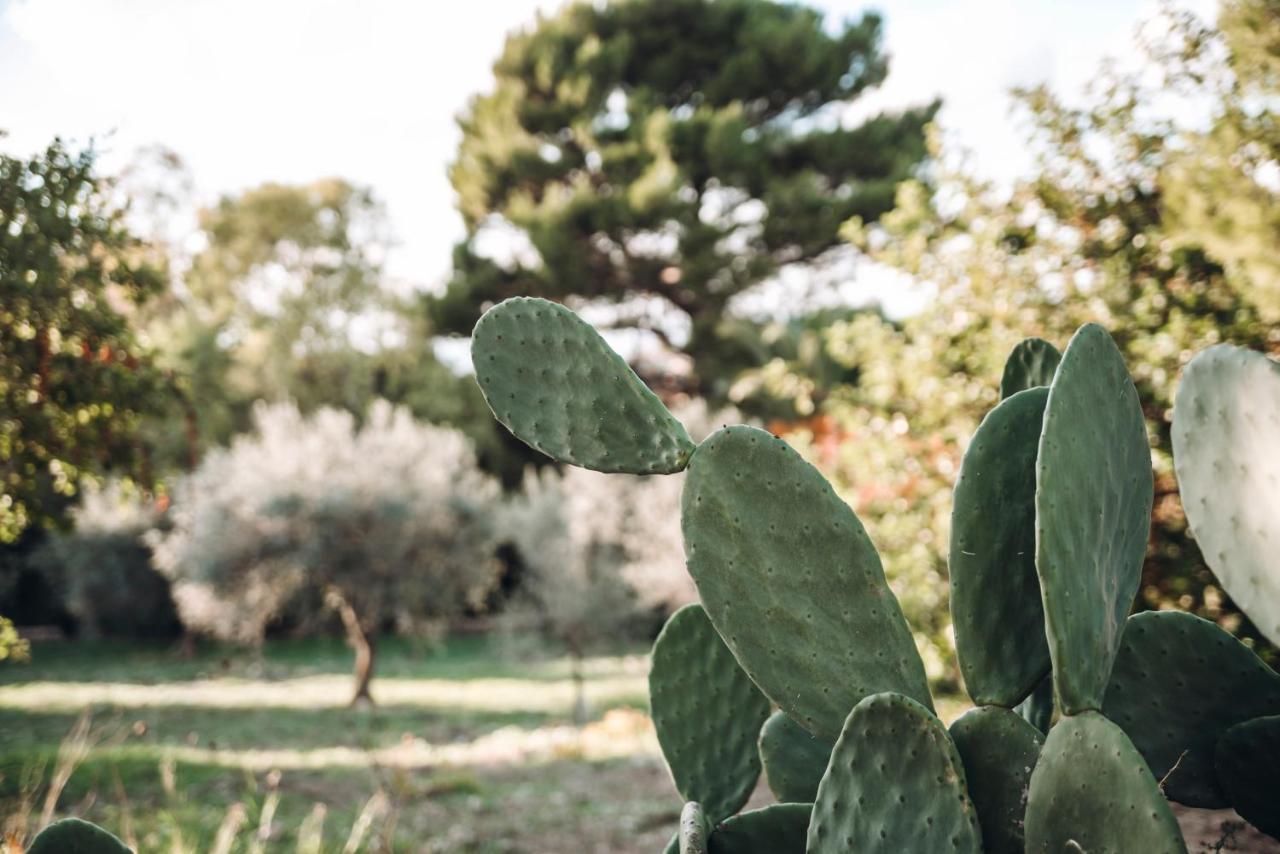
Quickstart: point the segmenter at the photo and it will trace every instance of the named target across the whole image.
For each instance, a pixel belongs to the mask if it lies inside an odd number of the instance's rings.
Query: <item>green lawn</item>
[[[677,820],[679,804],[667,780],[644,709],[646,660],[639,653],[592,659],[586,672],[595,720],[583,728],[571,725],[572,694],[564,660],[513,660],[484,638],[466,636],[432,650],[389,641],[381,651],[373,710],[348,710],[350,656],[340,642],[275,642],[258,655],[227,647],[203,647],[187,660],[170,649],[121,644],[46,643],[34,645],[30,664],[0,666],[0,815],[12,839],[39,825],[56,778],[70,772],[53,805],[53,815],[80,815],[105,825],[144,851],[214,851],[221,828],[233,851],[344,850],[355,836],[362,851],[660,851]]]

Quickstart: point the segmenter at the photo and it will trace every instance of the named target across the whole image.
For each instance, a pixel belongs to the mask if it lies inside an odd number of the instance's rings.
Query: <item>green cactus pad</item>
[[[1172,428],[1174,459],[1184,510],[1204,557],[1234,601],[1272,642],[1280,645],[1280,566],[1275,557],[1280,545],[1280,369],[1280,364],[1258,353],[1221,344],[1199,353],[1186,367],[1176,396]]]
[[[698,801],[712,824],[734,813],[748,800],[762,770],[755,740],[770,712],[770,703],[736,662],[699,604],[690,604],[672,614],[654,644],[649,679],[650,700],[656,733],[678,791],[686,801]]]
[[[768,784],[777,799],[784,803],[813,803],[818,786],[827,766],[831,751],[831,745],[813,736],[782,711],[773,714],[765,723],[760,733],[759,750]]]
[[[1127,733],[1170,799],[1195,807],[1216,808],[1228,805],[1214,772],[1214,749],[1220,736],[1232,726],[1255,717],[1280,713],[1280,676],[1264,664],[1249,648],[1213,623],[1185,612],[1144,612],[1128,619],[1103,706],[1104,713]]]
[[[719,825],[712,834],[710,841],[710,854],[804,854],[812,806],[808,803],[785,803],[745,812],[730,818]]]
[[[1000,392],[1002,400],[1022,391],[1040,386],[1050,386],[1062,357],[1060,353],[1054,345],[1040,338],[1027,338],[1014,347],[1006,361],[1000,385]]]
[[[496,418],[522,441],[554,459],[598,471],[643,474],[671,473],[683,470],[695,446],[684,428],[591,325],[563,306],[540,298],[510,298],[487,311],[474,327],[471,355],[480,387]]]
[[[75,818],[67,818],[49,824],[35,838],[27,850],[27,854],[131,854],[131,849],[115,836],[94,824]]]
[[[1048,389],[1034,388],[1012,395],[984,417],[965,453],[954,491],[949,564],[952,615],[957,653],[966,688],[976,704],[1012,707],[1026,697],[1051,668],[1044,627],[1044,615],[1035,561],[1035,532],[1036,458]]]
[[[1025,849],[1024,818],[1031,775],[1043,742],[1042,734],[1015,712],[997,706],[986,706],[971,710],[954,722],[949,730],[964,766],[968,789],[978,816],[985,854],[1022,854]]]
[[[857,851],[861,854],[917,852],[981,852],[981,835],[976,812],[967,792],[965,773],[959,754],[940,721],[917,702],[898,694],[880,693],[864,699],[850,712],[819,788],[808,832],[808,853]]]
[[[1094,854],[1187,854],[1179,827],[1147,765],[1121,729],[1098,712],[1089,711],[1065,717],[1049,732],[1032,775],[1025,822],[1027,854],[1061,854],[1068,851]]]
[[[1234,726],[1219,740],[1216,750],[1216,767],[1219,780],[1232,806],[1239,814],[1264,833],[1280,839],[1280,716],[1269,716],[1254,719]]]
[[[678,854],[708,854],[708,840],[710,833],[710,824],[702,807],[699,803],[690,801],[686,803],[682,809],[678,834]]]
[[[761,689],[799,724],[818,737],[834,743],[849,709],[865,696],[892,690],[931,705],[923,664],[895,596],[886,583],[880,559],[860,521],[816,469],[780,439],[756,428],[737,426],[718,430],[701,444],[690,463],[682,499],[682,524],[688,567],[713,623],[744,669]]]
[[[1027,698],[1022,701],[1015,710],[1029,723],[1043,734],[1047,734],[1051,725],[1054,709],[1052,674],[1048,674],[1039,684]]]
[[[1037,569],[1040,579],[1057,702],[1066,715],[1100,708],[1112,665],[1138,584],[1147,544],[1153,495],[1153,477],[1145,424],[1138,396],[1120,353],[1108,333],[1098,325],[1084,325],[1071,340],[1050,389],[1037,458],[1036,518]]]

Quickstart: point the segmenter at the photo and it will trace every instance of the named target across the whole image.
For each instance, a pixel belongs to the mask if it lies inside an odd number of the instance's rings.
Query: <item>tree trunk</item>
[[[571,678],[574,686],[574,698],[573,719],[576,725],[583,725],[589,721],[589,710],[585,693],[585,682],[583,670],[583,661],[582,652],[575,646],[571,646],[570,651]]]
[[[365,707],[375,705],[369,688],[373,675],[376,647],[372,633],[362,623],[353,607],[337,588],[330,588],[329,593],[330,600],[338,612],[345,628],[348,642],[355,652],[354,674],[355,678],[355,691],[349,704],[353,707]]]

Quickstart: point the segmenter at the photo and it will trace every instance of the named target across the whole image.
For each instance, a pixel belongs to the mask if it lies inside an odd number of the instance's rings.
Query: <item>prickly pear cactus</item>
[[[1040,682],[1030,695],[1019,704],[1015,710],[1029,723],[1043,734],[1047,734],[1051,724],[1054,710],[1054,703],[1052,677],[1050,673]]]
[[[968,791],[975,807],[982,832],[984,854],[1022,854],[1025,849],[1024,818],[1031,776],[1044,740],[1042,734],[1020,716],[1005,708],[987,706],[971,710],[954,722],[948,730],[964,765]]]
[[[688,567],[712,622],[752,680],[793,719],[819,738],[834,741],[850,709],[866,695],[893,690],[932,707],[924,668],[896,598],[887,585],[878,553],[859,520],[820,473],[783,441],[759,429],[739,426],[718,430],[699,446],[690,463],[682,499],[682,524]]]
[[[51,823],[38,834],[27,850],[27,854],[131,854],[132,850],[116,837],[105,830],[91,823],[75,818],[67,818]]]
[[[1226,732],[1218,742],[1216,750],[1217,775],[1232,807],[1243,817],[1263,832],[1280,840],[1280,716],[1267,716],[1238,724]]]
[[[1107,331],[1090,323],[1073,335],[1050,388],[1037,457],[1036,520],[1036,565],[1040,580],[1057,702],[1066,715],[1100,708],[1128,613],[1137,590],[1146,549],[1154,493],[1150,450],[1138,395],[1120,353]]]
[[[1097,712],[1088,711],[1063,718],[1049,733],[1031,777],[1025,821],[1026,854],[1060,854],[1064,852],[1087,852],[1091,854],[1187,854],[1179,828],[1148,766],[1120,728]]]
[[[770,713],[770,704],[736,662],[699,604],[690,604],[671,616],[654,644],[649,681],[651,711],[657,735],[678,792],[687,801],[697,801],[711,824],[737,812],[748,800],[762,770],[756,744],[757,735]]]
[[[1184,510],[1206,561],[1236,603],[1273,643],[1280,643],[1280,564],[1276,560],[1280,535],[1280,365],[1259,353],[1221,344],[1197,354],[1184,371],[1176,397],[1172,425],[1174,459]]]
[[[1225,807],[1228,802],[1217,781],[1214,765],[1214,750],[1219,738],[1232,726],[1258,716],[1280,713],[1280,676],[1264,664],[1249,648],[1214,624],[1186,612],[1141,612],[1128,620],[1103,707],[1104,714],[1124,729],[1161,783],[1167,797],[1191,806],[1211,808]]]
[[[817,789],[828,763],[832,745],[815,737],[792,720],[782,711],[773,714],[765,723],[760,733],[759,750],[768,785],[778,801],[785,803],[812,803],[816,797]]]
[[[1052,383],[1055,371],[1061,360],[1061,354],[1051,343],[1039,338],[1027,338],[1014,347],[1006,361],[1000,385],[1000,394],[1002,399],[1008,398],[1021,391],[1040,386],[1048,386]]]
[[[604,472],[641,474],[674,473],[684,468],[695,446],[683,427],[593,327],[559,304],[536,298],[512,298],[487,311],[474,328],[471,355],[480,387],[496,418],[522,441],[556,460]]]
[[[952,616],[957,654],[966,689],[976,703],[1012,707],[1027,696],[1049,671],[1050,658],[1044,630],[1044,615],[1035,561],[1035,530],[1036,460],[1048,389],[1035,388],[1017,393],[1002,402],[984,418],[966,450],[954,492],[949,563]]]
[[[678,837],[678,854],[708,854],[708,841],[711,831],[710,824],[701,805],[696,802],[687,802],[682,809]]]
[[[820,785],[808,832],[808,854],[857,851],[861,854],[899,854],[905,851],[936,852],[982,852],[981,836],[976,811],[968,796],[964,766],[945,728],[929,710],[905,696],[883,692],[863,699],[850,713],[834,749],[828,770]]]
[[[711,854],[804,854],[812,803],[784,803],[742,813],[721,823],[712,834],[709,847]]]

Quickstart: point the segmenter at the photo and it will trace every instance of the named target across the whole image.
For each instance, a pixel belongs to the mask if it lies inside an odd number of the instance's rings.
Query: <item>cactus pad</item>
[[[918,852],[981,852],[981,835],[975,809],[967,794],[964,769],[959,755],[941,722],[923,706],[904,696],[883,692],[864,699],[850,712],[819,788],[808,832],[808,853],[813,854],[856,851],[860,854]]]
[[[654,644],[649,680],[650,698],[655,729],[678,792],[687,801],[698,801],[712,824],[738,811],[751,795],[761,770],[756,738],[770,711],[769,702],[740,667],[699,604],[690,604],[672,614]]]
[[[1098,712],[1089,711],[1062,718],[1049,733],[1032,774],[1025,823],[1027,854],[1059,854],[1072,851],[1100,854],[1187,854],[1179,827],[1147,765],[1121,729]]]
[[[1036,519],[1037,569],[1039,573],[1057,702],[1065,715],[1100,708],[1128,613],[1137,590],[1148,539],[1153,492],[1150,450],[1139,398],[1120,353],[1106,330],[1088,323],[1073,336],[1050,388],[1037,459]]]
[[[765,723],[760,733],[759,750],[768,785],[780,803],[813,803],[818,786],[827,766],[831,751],[831,744],[816,738],[793,721],[786,713],[780,711],[773,714]]]
[[[640,474],[670,473],[683,470],[695,446],[684,428],[592,326],[561,305],[541,299],[520,297],[506,300],[485,313],[477,323],[472,337],[472,357],[479,385],[496,418],[522,441],[556,460],[600,471]]]
[[[1145,612],[1129,617],[1102,711],[1126,731],[1156,777],[1161,779],[1166,796],[1193,807],[1215,808],[1227,805],[1214,773],[1214,749],[1219,737],[1232,726],[1256,716],[1280,713],[1280,676],[1264,664],[1250,649],[1215,624],[1184,612]]]
[[[1062,358],[1060,353],[1054,345],[1040,338],[1027,338],[1014,347],[1006,361],[1000,385],[1000,393],[1003,400],[1021,391],[1040,386],[1048,386],[1052,383],[1055,372]]]
[[[710,828],[705,812],[699,803],[690,801],[686,803],[682,809],[678,834],[678,854],[707,854]]]
[[[1243,817],[1263,832],[1280,840],[1280,715],[1257,718],[1234,726],[1219,740],[1216,751],[1216,765],[1219,780],[1233,808]]]
[[[1184,371],[1175,401],[1172,431],[1174,460],[1185,513],[1206,561],[1236,603],[1272,642],[1280,644],[1280,567],[1275,558],[1280,539],[1280,365],[1262,354],[1221,344],[1197,354]]]
[[[886,583],[880,559],[860,521],[817,470],[780,439],[756,428],[738,426],[721,429],[706,439],[691,459],[682,498],[682,524],[688,567],[712,622],[745,670],[760,688],[799,724],[820,738],[834,742],[850,709],[866,695],[887,691],[899,692],[932,706],[923,665],[897,600]]]
[[[983,419],[965,453],[954,491],[949,564],[952,614],[957,654],[967,691],[977,704],[1012,707],[1028,695],[1049,670],[1050,658],[1044,627],[1044,615],[1035,562],[1035,530],[1036,458],[1048,389],[1035,387],[1004,400]]]
[[[1051,724],[1054,710],[1054,704],[1052,674],[1047,674],[1028,697],[1023,700],[1015,709],[1022,717],[1042,734],[1047,734]]]
[[[94,824],[75,818],[67,818],[49,824],[36,836],[27,850],[28,854],[131,854],[131,849],[115,836]]]
[[[710,854],[804,854],[812,804],[785,803],[745,812],[730,818],[719,825],[711,835]]]
[[[981,828],[984,854],[1024,854],[1024,818],[1031,775],[1043,742],[1043,735],[1014,711],[994,706],[986,706],[971,710],[954,722],[949,731],[964,765],[969,794],[973,801]]]

